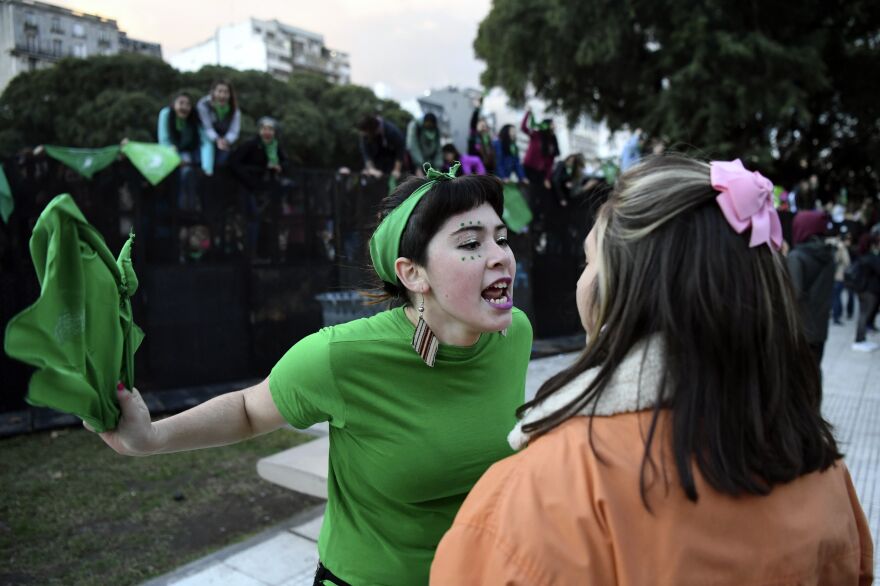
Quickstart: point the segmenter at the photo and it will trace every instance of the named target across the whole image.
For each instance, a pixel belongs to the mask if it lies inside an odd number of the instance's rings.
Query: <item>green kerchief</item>
[[[185,129],[187,125],[187,120],[178,116],[175,115],[175,126],[177,131],[182,133]]]
[[[277,139],[273,139],[271,142],[267,143],[263,142],[263,144],[268,161],[268,166],[279,166],[280,164],[278,153],[278,144]]]
[[[99,232],[88,223],[70,196],[64,193],[53,199],[39,217],[30,240],[30,250],[41,288],[39,299],[9,321],[5,337],[5,351],[9,356],[38,367],[29,383],[27,400],[31,405],[51,408],[76,415],[100,432],[116,428],[120,414],[116,397],[116,386],[119,379],[130,389],[134,384],[134,354],[143,339],[143,333],[133,321],[130,298],[136,291],[138,283],[130,258],[133,235],[129,237],[118,258],[114,259]]]
[[[224,120],[229,114],[232,107],[228,104],[223,105],[217,104],[213,104],[213,107],[217,115],[219,120]]]
[[[4,223],[8,223],[9,218],[14,210],[15,205],[10,186],[5,175],[2,164],[0,164],[0,216]]]
[[[155,143],[146,143],[129,141],[121,150],[132,163],[154,187],[179,166],[181,160],[177,151],[172,147]]]
[[[394,265],[399,255],[399,247],[402,234],[411,215],[413,210],[425,194],[439,181],[453,180],[461,165],[457,160],[447,173],[433,169],[429,163],[424,163],[424,169],[428,181],[420,187],[383,219],[371,237],[369,245],[371,259],[377,275],[385,282],[393,284],[398,283]]]
[[[88,179],[114,162],[120,151],[120,146],[110,146],[96,149],[84,148],[63,147],[50,145],[45,145],[46,154],[70,167]]]
[[[508,227],[515,232],[520,233],[525,227],[529,225],[533,218],[532,213],[518,185],[514,183],[505,183],[503,190],[504,201],[503,220]]]

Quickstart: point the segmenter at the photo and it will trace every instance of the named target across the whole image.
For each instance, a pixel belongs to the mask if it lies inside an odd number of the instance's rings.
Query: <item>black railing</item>
[[[153,188],[127,160],[119,161],[87,180],[54,159],[29,155],[2,162],[17,205],[7,225],[0,222],[0,337],[9,319],[36,300],[40,292],[28,250],[29,235],[41,211],[56,194],[70,193],[90,222],[103,234],[111,250],[118,251],[132,229],[136,234],[134,261],[141,285],[133,300],[135,320],[148,334],[136,357],[138,387],[145,391],[234,381],[263,376],[291,345],[322,326],[322,311],[316,296],[323,292],[363,289],[371,285],[367,245],[378,205],[387,190],[387,182],[327,171],[297,170],[281,178],[265,178],[257,189],[245,189],[222,167],[211,178],[197,173],[198,199],[180,197],[178,172]],[[580,329],[573,298],[583,240],[590,223],[590,208],[584,204],[547,223],[545,230],[512,237],[518,270],[514,300],[532,319],[536,337],[567,335]],[[31,369],[0,353],[0,411],[21,409]]]

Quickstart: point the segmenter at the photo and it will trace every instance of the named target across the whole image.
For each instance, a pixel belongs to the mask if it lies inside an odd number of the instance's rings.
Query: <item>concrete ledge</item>
[[[324,436],[270,456],[260,459],[257,463],[257,472],[261,478],[276,484],[295,491],[327,500],[327,480],[329,465],[329,436]]]

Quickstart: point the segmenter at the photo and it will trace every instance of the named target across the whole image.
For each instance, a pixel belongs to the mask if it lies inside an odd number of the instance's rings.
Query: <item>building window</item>
[[[34,12],[25,12],[25,18],[24,25],[25,29],[37,29],[38,25],[37,18]]]
[[[60,18],[56,16],[57,17],[52,17],[51,22],[51,32],[60,34],[64,34],[64,30],[61,24]]]
[[[74,23],[71,30],[72,32],[72,36],[80,38],[85,38],[85,29],[83,25],[79,23]]]
[[[85,44],[75,44],[73,47],[73,56],[80,58],[87,58],[87,50]]]
[[[31,52],[37,52],[39,47],[38,40],[36,35],[27,35],[25,39],[26,49]]]
[[[52,51],[55,56],[62,56],[62,41],[59,39],[53,39],[52,44]]]

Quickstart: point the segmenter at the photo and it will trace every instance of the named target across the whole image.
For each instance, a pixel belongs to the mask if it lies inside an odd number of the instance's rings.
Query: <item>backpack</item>
[[[862,261],[862,259],[858,259],[847,267],[844,273],[844,286],[856,293],[861,293],[867,290],[868,286],[868,273],[867,268]]]

